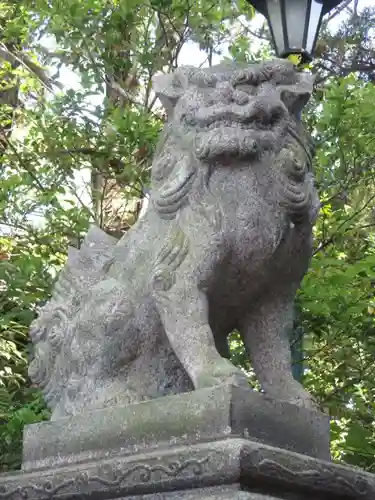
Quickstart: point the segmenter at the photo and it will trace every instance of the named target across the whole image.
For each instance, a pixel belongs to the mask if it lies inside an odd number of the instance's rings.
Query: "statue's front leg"
[[[304,389],[302,385],[293,378],[291,366],[292,360],[288,332],[291,326],[292,314],[293,296],[282,291],[275,291],[259,300],[243,320],[240,330],[247,351],[258,379],[265,393],[272,398],[284,401],[311,409],[319,409],[317,405],[310,394]]]
[[[154,292],[155,301],[166,333],[173,350],[190,377],[196,389],[205,387],[209,387],[225,383],[248,386],[247,377],[228,360],[220,356],[215,346],[214,336],[208,323],[208,306],[206,294],[187,279],[178,282],[167,291],[158,290]]]

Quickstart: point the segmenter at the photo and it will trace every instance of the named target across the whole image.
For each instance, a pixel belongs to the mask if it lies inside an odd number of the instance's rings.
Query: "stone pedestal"
[[[329,460],[329,417],[323,414],[309,411],[287,403],[277,402],[249,389],[230,386],[215,387],[151,400],[123,407],[114,407],[87,412],[73,418],[62,418],[55,421],[44,422],[28,426],[24,433],[23,470],[29,471],[47,467],[56,467],[90,460],[129,455],[162,447],[168,448],[173,445],[189,445],[231,437],[243,437],[259,442],[317,458]]]
[[[23,499],[100,499],[120,498],[130,500],[272,500],[287,499],[294,500],[375,499],[375,476],[353,469],[329,463],[328,432],[328,417],[286,404],[274,402],[249,390],[231,387],[216,387],[128,406],[101,410],[78,417],[31,425],[25,430],[23,471],[0,476],[0,499],[14,500]]]

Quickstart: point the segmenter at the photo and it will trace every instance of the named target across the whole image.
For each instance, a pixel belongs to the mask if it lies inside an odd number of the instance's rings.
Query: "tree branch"
[[[4,43],[0,43],[0,57],[13,62],[17,62],[27,69],[31,73],[35,75],[47,90],[53,92],[53,86],[63,89],[63,85],[59,82],[55,81],[48,75],[44,69],[39,66],[33,61],[25,54],[19,51],[11,51]]]

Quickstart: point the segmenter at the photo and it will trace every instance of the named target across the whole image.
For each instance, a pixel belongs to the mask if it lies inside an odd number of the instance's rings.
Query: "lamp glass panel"
[[[306,49],[311,55],[314,48],[313,46],[316,39],[317,33],[319,27],[319,23],[321,16],[323,6],[322,2],[315,0],[311,0],[311,7],[310,11],[308,31],[306,45]]]
[[[308,21],[307,17],[308,13],[308,6],[309,0],[285,0],[285,12],[287,32],[288,40],[290,49],[302,49],[304,44],[304,38],[305,26]]]
[[[285,50],[283,28],[281,9],[281,0],[267,0],[268,19],[273,35],[275,47],[277,55],[279,55]]]

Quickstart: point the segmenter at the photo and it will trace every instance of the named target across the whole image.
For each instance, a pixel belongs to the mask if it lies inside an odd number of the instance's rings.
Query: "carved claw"
[[[208,368],[204,369],[195,379],[195,389],[197,389],[219,385],[228,384],[236,386],[249,388],[248,380],[245,374],[231,363],[228,359],[222,358],[221,360]]]
[[[305,408],[312,411],[322,411],[319,405],[307,391],[305,391],[301,385],[296,383],[296,387],[295,385],[291,390],[289,399],[285,399],[286,402]]]
[[[319,404],[309,395],[306,392],[306,395],[296,397],[288,401],[290,404],[294,404],[298,406],[303,407],[309,410],[314,411],[321,411]]]

